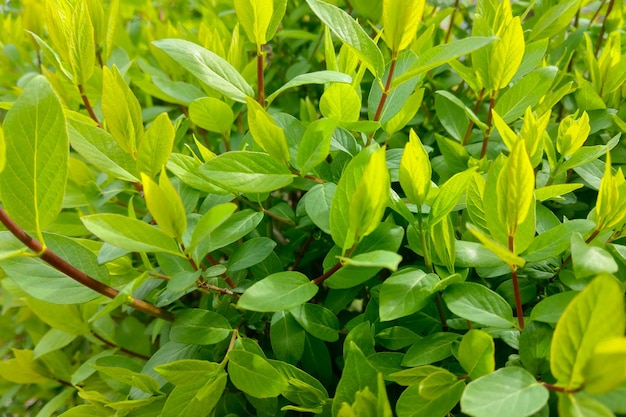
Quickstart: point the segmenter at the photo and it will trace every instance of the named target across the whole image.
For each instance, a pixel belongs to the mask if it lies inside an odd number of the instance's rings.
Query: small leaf
[[[267,398],[276,397],[289,386],[287,379],[279,372],[264,358],[251,352],[240,350],[232,350],[228,355],[228,373],[233,384],[240,390],[256,398]]]
[[[224,134],[230,131],[235,117],[231,107],[227,105],[224,101],[211,97],[203,97],[190,103],[189,108],[189,117],[193,123],[209,131]]]
[[[71,18],[71,27],[68,39],[69,43],[68,47],[69,51],[70,65],[73,71],[75,81],[80,85],[85,86],[94,71],[95,63],[95,53],[94,28],[90,16],[90,11],[86,2],[81,1],[75,4]]]
[[[440,187],[439,192],[432,205],[430,213],[428,217],[428,225],[431,227],[443,219],[453,210],[468,187],[470,179],[473,177],[475,169],[471,168],[462,172],[459,172],[449,179]]]
[[[137,171],[145,174],[152,178],[161,171],[167,162],[171,154],[176,133],[167,113],[164,112],[157,116],[145,133],[138,147],[137,164]]]
[[[213,231],[230,218],[237,208],[236,204],[230,203],[223,203],[215,206],[208,210],[197,222],[193,232],[191,242],[188,249],[190,249],[198,245],[199,242],[203,240],[213,232]]]
[[[290,155],[289,150],[283,129],[279,127],[266,110],[251,97],[246,97],[246,103],[248,110],[248,121],[250,132],[256,143],[272,157],[276,161],[282,163],[288,163],[290,159]]]
[[[353,79],[348,75],[341,72],[333,71],[319,71],[298,75],[289,81],[273,93],[267,97],[266,102],[267,100],[268,105],[280,94],[288,89],[303,85],[310,84],[342,83],[351,84]]]
[[[423,338],[410,347],[402,361],[402,366],[409,367],[425,365],[440,361],[452,355],[451,345],[458,340],[459,336],[455,334],[451,333],[440,332],[431,334]]]
[[[154,369],[159,375],[163,376],[166,380],[174,385],[189,385],[194,383],[198,379],[209,378],[220,370],[219,364],[205,360],[191,359],[182,359],[153,367]]]
[[[425,5],[425,1],[421,0],[383,0],[382,20],[384,29],[383,37],[389,48],[395,53],[408,47],[416,37],[417,29],[421,21]]]
[[[504,88],[509,84],[516,73],[522,61],[524,54],[525,46],[523,29],[520,21],[520,17],[516,16],[507,23],[500,36],[500,40],[494,42],[491,58],[489,61],[489,74],[493,89],[498,90]]]
[[[268,30],[272,18],[274,5],[273,0],[234,0],[234,5],[237,17],[247,36],[250,41],[258,45],[262,45],[266,44],[268,40],[267,35]]]
[[[339,321],[335,315],[329,310],[322,306],[315,304],[306,303],[290,310],[290,312],[303,329],[313,336],[321,340],[328,342],[334,342],[338,340],[339,336],[338,332],[340,327]]]
[[[470,232],[481,242],[484,247],[488,249],[504,262],[509,265],[513,265],[524,266],[526,261],[520,257],[516,255],[507,248],[503,246],[496,242],[474,226],[468,223],[467,227]]]
[[[361,100],[359,96],[351,85],[343,83],[332,83],[326,90],[319,100],[320,111],[324,117],[336,119],[345,122],[355,122],[359,119],[361,107]]]
[[[419,138],[411,128],[409,135],[409,141],[405,146],[400,164],[399,179],[401,185],[408,199],[419,207],[423,204],[430,189],[432,172],[429,158]]]
[[[211,378],[200,378],[192,379],[190,385],[184,385],[176,386],[168,396],[161,414],[162,417],[175,417],[183,415],[187,417],[201,417],[205,416],[213,410],[217,405],[223,393],[227,383],[227,375],[224,371]]]
[[[331,182],[316,185],[307,192],[304,196],[305,209],[308,216],[310,217],[314,224],[327,234],[331,234],[330,223],[330,211],[333,198],[337,185]]]
[[[395,272],[402,259],[402,256],[394,252],[379,250],[359,254],[350,258],[344,257],[339,257],[339,258],[344,266],[350,265],[356,267],[368,267],[385,268]]]
[[[618,265],[610,253],[603,248],[587,244],[580,233],[573,233],[571,236],[571,254],[574,271],[576,278],[580,279],[589,277],[603,272],[610,273],[616,273],[618,270]]]
[[[268,312],[286,310],[300,305],[311,299],[317,292],[319,288],[315,284],[311,283],[306,276],[298,272],[293,271],[274,273],[254,284],[246,290],[239,300],[237,305],[241,308],[254,311]]]
[[[248,268],[261,262],[270,255],[277,244],[275,241],[264,237],[257,237],[249,240],[240,245],[233,254],[229,257],[228,266],[228,271],[236,271]]]
[[[168,178],[163,167],[160,177],[158,186],[154,181],[144,174],[142,174],[142,182],[144,189],[144,194],[147,206],[150,212],[162,231],[169,236],[174,238],[181,242],[187,227],[186,215],[184,206],[180,196]]]
[[[505,415],[511,417],[525,417],[530,416],[539,411],[547,403],[549,396],[548,390],[536,381],[534,377],[522,368],[513,366],[499,369],[495,372],[471,382],[466,388],[461,399],[461,408],[463,412],[474,417],[497,417]],[[515,403],[515,407],[510,406]]]
[[[298,147],[298,151],[296,160],[301,172],[301,175],[305,175],[327,158],[330,152],[331,140],[337,126],[337,121],[323,118],[315,121],[309,124],[306,129]]]

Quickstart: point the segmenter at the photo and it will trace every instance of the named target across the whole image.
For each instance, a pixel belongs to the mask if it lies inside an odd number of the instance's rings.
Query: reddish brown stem
[[[264,75],[264,54],[262,45],[259,45],[257,51],[257,70],[258,92],[258,101],[261,106],[265,107]]]
[[[225,281],[231,288],[236,288],[236,284],[226,273],[222,273],[221,276]],[[206,254],[206,258],[211,264],[212,265],[217,265],[220,263],[210,254]]]
[[[391,85],[397,62],[397,52],[394,52],[392,58],[388,75],[385,86],[380,99],[373,121],[379,121],[381,117],[383,109],[387,99]],[[374,136],[374,131],[368,138],[366,146],[370,144]]]
[[[93,120],[97,123],[99,127],[101,126],[99,121],[88,98],[82,85],[79,84],[78,87],[79,92],[81,96],[81,98],[86,109],[92,120]]]
[[[463,140],[462,144],[463,146],[467,145],[470,136],[473,128],[474,126],[474,121],[470,120],[465,134]],[[484,95],[485,90],[484,88],[480,91],[478,99],[473,110],[475,114],[481,106]]]
[[[512,278],[514,293],[516,312],[518,319],[520,329],[523,330],[525,326],[524,321],[523,309],[521,299],[520,291],[519,286],[517,269],[517,265],[511,265],[512,274]],[[514,235],[510,235],[508,238],[508,242],[509,250],[514,253]]]
[[[489,137],[491,133],[492,125],[492,116],[493,108],[495,107],[495,103],[496,93],[492,92],[490,99],[490,103],[488,112],[487,121],[487,130],[484,137],[481,152],[481,156],[480,154],[481,159],[485,157],[487,152]]]
[[[98,334],[91,330],[91,334],[97,339],[109,347],[117,349],[124,353],[129,355],[130,356],[136,357],[144,360],[148,360],[151,358],[150,357],[127,349],[107,340]]]
[[[330,268],[327,272],[320,276],[310,281],[313,283],[317,285],[322,283],[327,279],[329,278],[342,267],[342,264],[339,260],[334,266]]]
[[[600,49],[605,32],[606,28],[606,21],[612,10],[614,5],[614,0],[610,0],[608,6],[607,11],[603,20],[603,21],[598,37],[595,48],[595,56],[597,57]]]
[[[36,254],[44,261],[56,269],[83,285],[109,298],[113,299],[118,295],[119,291],[98,281],[75,267],[64,260],[48,248],[44,248],[40,242],[32,237],[13,221],[13,219],[0,207],[0,221],[15,237]],[[135,309],[155,317],[163,319],[167,321],[173,321],[176,316],[172,313],[155,306],[142,300],[131,297],[129,305]]]
[[[454,26],[454,22],[455,16],[459,6],[459,0],[455,0],[454,8],[451,14],[450,19],[450,24],[447,30],[447,31],[444,43],[448,43],[451,35],[452,30]]]
[[[554,392],[558,392],[562,393],[571,394],[577,393],[583,389],[583,386],[578,387],[574,389],[568,389],[564,387],[558,386],[544,382],[541,382],[542,385],[549,390]]]

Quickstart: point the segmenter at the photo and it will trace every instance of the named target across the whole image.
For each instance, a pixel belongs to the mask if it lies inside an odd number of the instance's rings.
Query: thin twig
[[[145,360],[149,360],[151,356],[147,356],[127,349],[114,343],[107,340],[92,330],[91,333],[94,337],[109,347],[117,349],[126,354],[130,356],[136,357]]]

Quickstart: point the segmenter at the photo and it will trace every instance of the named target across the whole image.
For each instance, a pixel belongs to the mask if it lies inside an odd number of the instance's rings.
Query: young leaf
[[[4,132],[1,125],[0,128],[0,175],[4,169],[6,165],[6,143],[4,133]]]
[[[189,245],[189,249],[195,247],[200,241],[205,239],[208,236],[218,227],[226,221],[234,212],[238,207],[232,203],[223,203],[215,206],[208,210],[198,221],[195,226],[192,236],[191,242]]]
[[[250,41],[258,45],[263,45],[267,43],[268,39],[267,34],[274,10],[273,9],[274,4],[273,0],[234,0],[234,6],[239,21]]]
[[[39,233],[56,219],[62,207],[68,173],[69,147],[66,124],[61,104],[49,82],[42,76],[36,76],[26,86],[22,94],[13,105],[7,114],[3,125],[6,145],[6,165],[0,176],[0,189],[3,205],[7,212],[22,228]]]
[[[516,16],[510,21],[506,25],[503,31],[500,35],[500,40],[494,42],[491,58],[489,61],[489,74],[493,89],[498,90],[508,86],[519,67],[523,59],[525,46],[523,29],[520,21],[520,17]]]
[[[359,96],[351,85],[343,83],[332,83],[326,90],[320,99],[320,111],[324,117],[337,119],[344,122],[356,122],[359,118],[361,107],[361,101]]]
[[[94,28],[91,20],[89,7],[85,1],[80,1],[75,4],[71,19],[71,30],[69,34],[69,53],[70,65],[74,74],[74,80],[78,85],[85,86],[87,82],[91,77],[94,71],[95,63],[95,53]]]
[[[512,417],[525,417],[530,416],[539,411],[547,403],[549,396],[549,391],[535,380],[534,376],[527,371],[519,367],[513,366],[499,369],[495,372],[471,382],[467,387],[461,399],[461,408],[463,412],[475,417],[496,417],[504,415]],[[515,403],[515,407],[510,406]]]
[[[353,79],[348,75],[341,72],[333,71],[320,71],[298,75],[289,81],[273,93],[267,97],[266,102],[267,100],[268,105],[280,94],[288,89],[303,85],[310,84],[342,83],[351,84]]]
[[[82,217],[81,219],[86,228],[95,235],[104,241],[118,247],[128,251],[145,252],[163,252],[172,254],[182,256],[176,242],[166,234],[158,229],[139,220],[116,214],[101,213]]]
[[[150,178],[144,174],[141,174],[146,204],[150,212],[162,231],[169,236],[174,238],[181,242],[187,227],[186,215],[184,206],[180,196],[175,189],[168,178],[164,168],[163,168],[160,176],[158,185]]]
[[[445,182],[441,187],[432,205],[428,220],[428,225],[431,227],[435,225],[449,214],[454,208],[466,190],[470,180],[473,176],[476,169],[472,168],[456,174]]]
[[[335,35],[343,42],[351,47],[354,52],[368,67],[375,76],[379,78],[383,75],[384,69],[384,60],[381,51],[375,43],[358,23],[344,11],[335,6],[320,0],[306,0],[308,5],[324,24],[326,24]]]
[[[275,160],[280,163],[288,163],[290,158],[289,150],[283,129],[276,124],[272,117],[268,114],[266,110],[251,97],[247,97],[246,102],[248,109],[248,122],[251,134],[257,144],[271,156]]]
[[[596,347],[601,342],[610,338],[623,336],[626,320],[624,309],[623,291],[619,283],[611,276],[607,274],[601,274],[570,302],[557,324],[554,333],[550,359],[552,373],[556,378],[558,384],[568,389],[576,389],[586,381],[583,372]]]
[[[193,123],[209,131],[222,134],[229,133],[235,117],[230,106],[223,101],[212,97],[203,97],[190,103],[189,108],[189,117]]]
[[[223,371],[210,378],[195,378],[190,380],[190,384],[177,386],[172,391],[168,396],[161,414],[162,417],[174,417],[183,415],[190,417],[201,417],[212,411],[217,405],[223,393],[227,383],[227,374]]]
[[[518,225],[522,223],[526,219],[534,201],[534,195],[533,195],[535,179],[533,169],[523,141],[518,141],[514,146],[504,168],[500,171],[500,175],[497,181],[498,199],[498,214],[501,222],[506,225],[507,232],[510,237],[515,235],[517,230]]]
[[[222,94],[226,97],[242,103],[246,103],[246,97],[250,97],[254,96],[254,91],[244,78],[240,75],[238,71],[227,62],[216,54],[194,43],[180,39],[163,39],[152,42],[155,46],[163,51],[199,80]]]
[[[323,118],[315,121],[308,125],[301,140],[298,150],[296,161],[302,175],[305,175],[326,159],[330,152],[331,140],[337,126],[337,121]]]
[[[458,355],[459,362],[472,380],[476,380],[482,376],[492,373],[495,368],[495,359],[494,355],[495,349],[493,338],[487,333],[481,330],[473,329],[464,335],[459,346]]]
[[[423,204],[430,189],[432,172],[429,157],[416,133],[411,129],[409,135],[409,141],[405,146],[400,164],[399,179],[401,185],[408,199],[419,207]]]
[[[557,141],[557,149],[562,156],[572,156],[576,151],[582,147],[588,136],[591,128],[589,122],[589,117],[587,112],[583,112],[582,116],[576,120],[570,115],[563,119],[559,125]]]
[[[362,253],[352,257],[339,257],[343,265],[347,266],[362,267],[367,267],[386,268],[395,272],[402,259],[402,256],[394,252],[382,250],[377,250],[365,253]]]
[[[600,342],[596,347],[592,355],[583,370],[583,374],[585,379],[585,392],[594,395],[608,392],[618,387],[622,382],[626,381],[626,337],[616,337]]]
[[[416,37],[417,28],[421,22],[425,4],[425,0],[384,0],[382,9],[383,37],[389,48],[396,54],[400,51],[406,49]]]
[[[315,284],[311,283],[306,276],[298,272],[291,271],[272,274],[254,284],[244,292],[238,302],[238,307],[248,310],[266,312],[270,312],[283,310],[287,310],[300,305],[311,299],[317,292],[319,288]]]
[[[175,137],[175,130],[169,118],[168,114],[164,112],[157,116],[145,133],[138,147],[137,164],[137,171],[145,174],[152,178],[161,171],[167,162],[171,153]]]

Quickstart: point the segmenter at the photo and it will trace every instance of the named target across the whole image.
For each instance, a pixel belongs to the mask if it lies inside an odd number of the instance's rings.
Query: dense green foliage
[[[626,316],[623,297],[626,278],[626,182],[620,167],[626,160],[621,134],[626,131],[626,38],[623,0],[453,1],[387,0],[245,0],[177,1],[21,0],[0,4],[0,220],[5,227],[0,232],[0,415],[61,416],[334,416],[606,417],[626,414]]]

